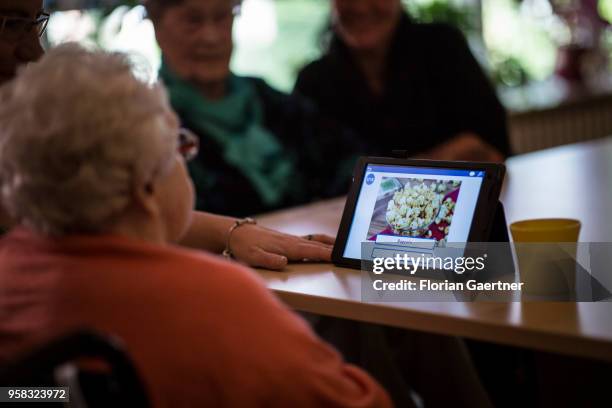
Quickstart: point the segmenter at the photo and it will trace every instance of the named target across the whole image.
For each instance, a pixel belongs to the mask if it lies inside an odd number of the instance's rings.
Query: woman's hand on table
[[[327,235],[315,234],[304,237],[300,237],[279,232],[257,225],[248,224],[237,228],[233,233],[230,240],[230,247],[235,258],[254,267],[261,267],[276,270],[282,269],[291,261],[322,261],[327,262],[331,261],[331,253],[335,239]]]
[[[230,238],[230,249],[236,259],[253,267],[260,267],[277,270],[283,269],[289,261],[330,261],[332,248],[335,239],[329,236],[317,234],[306,237],[299,237],[278,232],[261,226],[250,224],[244,224],[234,229]],[[179,244],[186,246],[221,254],[225,248],[229,231],[237,220],[233,218],[199,211],[194,211],[191,224]]]

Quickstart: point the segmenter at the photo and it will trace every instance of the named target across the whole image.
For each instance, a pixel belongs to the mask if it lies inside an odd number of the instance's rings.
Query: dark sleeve
[[[265,108],[266,126],[275,133],[283,144],[296,165],[298,172],[294,202],[303,202],[338,196],[348,192],[352,174],[352,166],[359,151],[353,133],[338,122],[322,114],[313,101],[298,94],[287,95],[279,92],[260,82],[257,86]]]
[[[462,33],[451,25],[435,25],[438,36],[433,61],[438,67],[432,67],[432,71],[439,73],[439,83],[442,88],[440,92],[448,97],[444,103],[448,106],[449,123],[455,124],[457,132],[471,131],[477,134],[484,140],[495,147],[503,154],[507,156],[511,153],[509,144],[506,113],[504,108],[500,102],[491,83],[472,53]]]
[[[366,142],[361,138],[337,116],[337,108],[336,104],[340,103],[337,86],[330,60],[326,56],[305,66],[299,73],[294,87],[293,94],[305,107],[309,117],[307,121],[314,123],[316,136],[313,140],[316,146],[310,149],[312,155],[318,156],[316,161],[325,174],[318,182],[326,187],[321,190],[324,198],[338,196],[347,193],[351,183],[354,166],[359,156],[365,155],[368,150]]]
[[[294,88],[293,93],[312,100],[318,103],[319,97],[318,86],[321,82],[317,80],[316,70],[317,71],[316,63],[311,63],[303,68],[298,74]]]
[[[347,128],[334,119],[322,115],[313,102],[299,94],[295,94],[291,97],[296,108],[295,133],[301,135],[299,159],[300,167],[306,180],[312,189],[312,197],[321,199],[339,196],[347,193],[350,185],[353,167],[361,149],[357,145],[354,134]]]

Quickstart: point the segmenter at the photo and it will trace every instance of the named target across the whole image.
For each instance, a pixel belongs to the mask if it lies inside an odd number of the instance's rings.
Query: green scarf
[[[251,183],[265,204],[272,206],[280,203],[289,188],[295,165],[285,153],[282,146],[274,135],[263,126],[263,110],[254,85],[249,79],[231,74],[228,80],[228,93],[223,99],[216,101],[207,100],[195,87],[175,75],[166,64],[162,63],[160,76],[168,90],[171,104],[186,125],[203,137],[207,137],[219,145],[226,163],[238,169]],[[211,185],[211,181],[203,179],[207,175],[201,164],[197,159],[190,163],[190,172],[196,186]]]

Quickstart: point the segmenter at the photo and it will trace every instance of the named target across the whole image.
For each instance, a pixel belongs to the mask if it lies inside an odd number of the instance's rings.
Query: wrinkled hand
[[[463,161],[494,162],[503,162],[503,155],[492,146],[485,142],[475,134],[471,133],[461,133],[441,145],[422,155],[420,157],[436,160]]]
[[[327,235],[315,234],[308,237],[299,237],[278,232],[256,225],[246,224],[233,231],[230,241],[230,247],[236,259],[246,263],[253,267],[261,267],[276,270],[283,269],[289,261],[322,261],[327,262],[331,261],[331,253],[335,239]]]

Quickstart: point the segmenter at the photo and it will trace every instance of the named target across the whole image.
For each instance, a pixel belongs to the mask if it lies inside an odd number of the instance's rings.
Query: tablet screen
[[[486,174],[483,170],[414,167],[377,164],[368,164],[365,168],[365,172],[358,196],[343,256],[346,258],[361,259],[361,242],[371,242],[382,249],[402,251],[413,246],[420,252],[431,250],[446,242],[467,242],[484,178]]]

